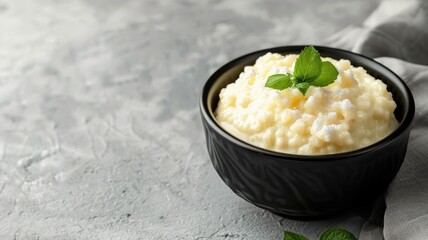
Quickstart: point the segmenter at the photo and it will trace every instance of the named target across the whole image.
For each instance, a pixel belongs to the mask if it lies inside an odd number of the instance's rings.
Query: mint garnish
[[[292,80],[291,79],[291,74],[274,74],[276,75],[271,75],[265,85],[267,87],[268,87],[279,90],[283,90],[283,89],[291,87],[293,84]]]
[[[321,235],[319,239],[322,240],[357,240],[357,238],[351,233],[343,229],[337,228],[332,228],[325,230]],[[284,236],[283,240],[307,240],[309,239],[301,235],[288,231],[284,231]]]
[[[275,74],[270,76],[266,82],[265,87],[269,87],[274,89],[281,90],[292,87],[297,89],[304,95],[310,86],[316,86],[323,87],[333,83],[337,79],[338,71],[331,62],[326,61],[322,62],[320,55],[316,49],[312,46],[306,46],[301,52],[296,61],[293,74]]]
[[[351,233],[343,229],[335,228],[330,228],[323,232],[320,237],[320,240],[357,240],[357,238]]]
[[[303,49],[300,54],[296,61],[295,65],[294,74],[297,79],[301,81],[298,82],[310,82],[314,80],[320,75],[321,71],[322,63],[320,55],[316,49],[312,46],[308,46]]]
[[[284,236],[283,240],[308,240],[307,238],[303,236],[292,232],[286,231],[284,231]]]
[[[320,75],[312,82],[310,83],[314,86],[318,86],[323,87],[328,85],[334,82],[337,78],[338,72],[334,65],[332,63],[325,61],[326,62],[322,62],[322,66]]]

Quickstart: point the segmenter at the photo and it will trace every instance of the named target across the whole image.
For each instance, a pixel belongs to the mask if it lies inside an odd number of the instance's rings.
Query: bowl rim
[[[407,84],[395,73],[391,69],[371,58],[361,54],[339,48],[335,48],[317,45],[313,45],[317,50],[325,52],[335,52],[341,54],[350,55],[357,58],[361,58],[371,64],[377,65],[394,76],[405,90],[403,94],[408,101],[409,105],[404,113],[403,118],[398,128],[381,140],[362,148],[346,152],[342,152],[329,154],[315,155],[303,155],[280,152],[267,149],[250,144],[234,136],[223,129],[219,124],[214,117],[213,112],[211,114],[208,108],[208,94],[211,88],[220,76],[241,62],[252,56],[261,56],[266,53],[271,52],[298,51],[309,45],[287,45],[268,48],[247,53],[228,62],[215,71],[204,84],[203,87],[199,105],[202,117],[210,126],[214,131],[230,142],[248,150],[255,152],[260,153],[284,160],[307,161],[331,161],[353,159],[354,156],[358,156],[384,147],[404,133],[411,126],[415,112],[415,104],[413,96]],[[352,63],[352,59],[349,59]]]

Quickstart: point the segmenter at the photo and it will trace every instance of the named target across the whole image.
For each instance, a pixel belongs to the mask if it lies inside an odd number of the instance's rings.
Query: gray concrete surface
[[[377,5],[377,1],[340,0],[316,1],[269,1],[257,0],[245,1],[183,0],[141,1],[97,0],[91,1],[16,0],[0,2],[0,239],[282,239],[283,230],[297,231],[314,238],[326,227],[343,227],[357,234],[365,219],[353,211],[330,219],[306,222],[282,218],[253,206],[236,196],[219,178],[211,165],[205,146],[198,108],[198,100],[202,85],[212,72],[227,61],[245,53],[268,47],[290,44],[320,43],[334,33],[350,24],[360,24]]]

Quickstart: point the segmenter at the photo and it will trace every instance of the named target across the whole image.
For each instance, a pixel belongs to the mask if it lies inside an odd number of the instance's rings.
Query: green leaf
[[[343,229],[335,228],[330,228],[323,232],[320,237],[320,240],[357,240],[357,238],[351,233]]]
[[[310,83],[306,82],[301,82],[303,83],[299,83],[295,85],[295,89],[296,88],[304,95],[305,95],[308,89],[311,85]]]
[[[295,63],[294,74],[295,77],[298,78],[299,82],[309,82],[313,81],[320,75],[321,71],[321,59],[320,55],[316,49],[312,46],[306,46],[301,52]]]
[[[294,75],[291,75],[290,80],[291,78],[292,86],[293,87],[300,82],[299,81]]]
[[[328,85],[332,83],[336,80],[339,73],[338,72],[334,65],[331,62],[325,61],[321,63],[323,64],[322,65],[321,72],[317,79],[314,80],[311,84],[315,86],[318,86],[323,87]]]
[[[269,77],[265,84],[265,87],[274,88],[272,89],[282,90],[291,86],[292,86],[291,75],[289,74],[276,74],[269,76]]]
[[[316,86],[323,87],[332,83],[336,80],[339,73],[333,64],[327,61],[323,62],[322,63],[320,55],[316,49],[312,46],[306,46],[301,52],[296,61],[293,74],[276,74],[269,77],[265,84],[265,87],[269,87],[274,89],[281,90],[292,87],[292,88],[296,88],[304,95],[305,95],[310,86]]]
[[[303,236],[292,232],[286,231],[284,231],[284,236],[283,240],[307,240],[309,239]]]

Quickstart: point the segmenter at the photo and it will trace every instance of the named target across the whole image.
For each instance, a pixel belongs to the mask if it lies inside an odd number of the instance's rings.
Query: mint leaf
[[[305,94],[310,86],[311,86],[311,84],[307,82],[303,82],[301,83],[297,83],[294,87],[298,89],[304,96]]]
[[[300,82],[309,82],[313,81],[320,75],[321,71],[321,59],[320,55],[316,49],[312,46],[306,46],[301,52],[297,60],[296,61],[294,71],[294,75],[299,81]]]
[[[296,61],[293,74],[276,74],[270,76],[264,86],[279,90],[283,90],[290,87],[297,88],[304,96],[310,86],[316,86],[323,87],[332,83],[336,80],[339,73],[332,63],[326,61],[322,62],[319,52],[312,46],[306,46],[301,52]]]
[[[279,90],[282,90],[291,86],[292,86],[293,83],[291,79],[291,75],[289,74],[276,74],[270,76],[265,84],[265,87],[268,87]]]
[[[339,73],[338,72],[334,65],[331,62],[325,61],[323,62],[322,63],[321,72],[317,79],[314,80],[311,84],[315,86],[318,86],[323,87],[328,85],[332,83],[336,80]]]
[[[330,228],[323,232],[320,237],[320,240],[357,240],[357,238],[351,233],[343,229],[335,228]]]
[[[284,231],[284,236],[283,240],[308,240],[307,238],[303,236],[292,232],[286,231]]]

